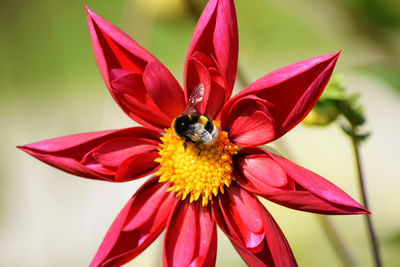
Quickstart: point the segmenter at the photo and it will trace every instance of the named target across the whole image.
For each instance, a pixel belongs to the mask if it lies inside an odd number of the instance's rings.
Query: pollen
[[[189,198],[190,203],[201,199],[203,207],[207,205],[213,196],[217,196],[219,192],[224,193],[224,187],[229,187],[232,181],[232,156],[237,153],[237,147],[229,141],[228,133],[221,130],[219,121],[213,124],[218,128],[219,133],[215,141],[211,144],[198,144],[198,149],[189,141],[185,150],[183,143],[185,141],[176,138],[171,129],[166,129],[166,133],[161,139],[159,150],[160,157],[154,160],[162,165],[156,175],[160,175],[159,182],[168,182],[172,185],[166,191],[176,191],[176,197],[180,197],[182,200]]]

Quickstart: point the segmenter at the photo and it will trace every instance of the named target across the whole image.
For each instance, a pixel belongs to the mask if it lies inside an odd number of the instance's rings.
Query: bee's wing
[[[201,142],[205,143],[210,142],[212,141],[212,137],[210,133],[206,130],[205,129],[203,125],[199,123],[196,123],[189,125],[188,129],[184,132],[184,136],[186,136],[190,138],[192,140],[196,142],[200,141]]]
[[[185,108],[183,114],[193,114],[195,111],[195,105],[202,101],[204,93],[204,85],[201,83],[199,83],[193,90],[188,100]]]
[[[212,136],[208,131],[204,130],[205,131],[201,132],[200,140],[198,141],[205,143],[210,143],[212,140]]]

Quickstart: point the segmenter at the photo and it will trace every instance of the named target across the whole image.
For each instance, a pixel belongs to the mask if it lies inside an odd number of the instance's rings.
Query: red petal
[[[220,84],[215,81],[215,77],[212,77],[211,82],[211,86],[209,87],[213,89],[210,91],[209,98],[207,99],[212,99],[212,101],[208,101],[205,113],[206,114],[215,120],[220,120],[219,116],[224,104],[225,104],[225,90]]]
[[[100,266],[119,266],[124,264],[136,257],[139,254],[158,236],[165,226],[170,214],[177,202],[173,194],[165,192],[169,186],[167,183],[158,183],[158,177],[154,177],[143,185],[129,201],[118,215],[109,229],[100,247],[90,265],[91,267]]]
[[[233,104],[240,99],[248,95],[254,95],[265,100],[270,104],[267,108],[274,122],[274,129],[273,134],[265,142],[270,142],[278,138],[287,132],[299,123],[309,112],[315,104],[329,80],[339,55],[340,52],[325,55],[299,62],[277,70],[261,78],[244,89],[238,94],[233,97],[225,106],[223,113],[230,109]]]
[[[343,213],[352,213],[356,214],[363,213],[369,213],[368,211],[343,191],[332,183],[317,174],[306,169],[286,159],[273,154],[267,151],[265,151],[273,160],[281,166],[281,167],[287,174],[291,178],[302,187],[324,200],[328,201],[332,203],[338,207],[343,208]]]
[[[239,184],[244,188],[249,191],[264,197],[269,200],[293,209],[324,214],[355,214],[368,213],[368,211],[355,201],[347,194],[324,178],[285,159],[267,151],[259,148],[254,148],[250,149],[243,149],[235,160],[237,164],[235,170],[235,176]],[[261,173],[245,171],[254,168],[260,168],[259,164],[252,167],[246,166],[244,158],[255,157],[267,157],[280,167],[278,169],[275,164],[274,168],[277,175],[281,176],[283,170],[288,180],[287,185],[279,187],[261,183],[269,179]]]
[[[131,157],[126,160],[121,164],[116,172],[115,176],[115,180],[119,182],[132,180],[144,177],[153,173],[160,167],[158,163],[153,160],[159,157],[158,152],[145,153],[137,154]]]
[[[260,153],[258,149],[243,149],[238,151],[238,155],[233,159],[235,160],[234,164],[237,170],[245,174],[251,182],[256,188],[264,187],[268,189],[272,187],[280,187],[284,186],[288,183],[288,179],[286,174],[278,164],[267,155]]]
[[[161,136],[158,132],[141,127],[135,127],[119,130],[113,130],[85,133],[61,137],[42,141],[19,147],[21,149],[40,160],[52,166],[72,174],[89,178],[102,180],[115,181],[112,166],[119,163],[113,159],[111,155],[118,155],[123,158],[122,154],[133,155],[135,149],[134,145],[139,143],[131,143],[127,152],[123,144],[128,145],[125,140],[141,140],[140,144],[146,144],[146,150],[156,150],[158,141]],[[136,149],[137,153],[142,152],[143,147]]]
[[[271,216],[268,212],[257,199],[256,197],[235,185],[231,185],[227,192],[219,198],[218,202],[213,202],[213,209],[214,215],[219,226],[229,238],[236,249],[246,263],[250,266],[297,266],[296,262],[289,246],[283,234]]]
[[[235,239],[240,240],[245,247],[249,249],[256,249],[261,245],[264,238],[264,231],[262,222],[259,218],[258,202],[256,198],[238,187],[232,185],[224,195],[219,198],[220,207],[224,216],[224,218],[231,231],[232,236],[235,236]]]
[[[111,84],[113,93],[117,98],[120,104],[121,104],[126,108],[125,112],[137,122],[151,129],[160,130],[169,127],[171,123],[171,119],[166,116],[156,105],[147,90],[143,82],[143,75],[120,69],[114,69],[109,72],[112,78]]]
[[[95,171],[107,175],[113,175],[115,171],[121,164],[125,160],[135,155],[140,154],[147,153],[155,150],[159,141],[142,138],[130,137],[123,137],[121,138],[116,138],[105,142],[93,149],[88,153],[85,156],[81,161],[81,163]]]
[[[269,103],[259,98],[250,95],[242,98],[230,106],[230,110],[224,110],[221,116],[222,128],[228,131],[230,139],[236,144],[242,147],[263,145],[275,135],[274,128],[274,121],[270,115],[267,107]]]
[[[202,14],[195,29],[187,54],[185,62],[184,73],[185,94],[186,98],[190,95],[191,90],[196,86],[199,81],[196,68],[192,67],[192,59],[195,58],[201,62],[208,70],[209,72],[213,72],[216,80],[221,80],[224,91],[224,102],[228,99],[232,91],[236,75],[238,48],[238,39],[236,15],[233,0],[212,0],[209,1]],[[215,89],[216,83],[211,86],[211,92]],[[208,106],[207,99],[203,99],[205,106]],[[219,113],[219,110],[211,110],[211,113]],[[208,100],[214,101],[213,97]]]
[[[183,112],[185,105],[184,95],[182,90],[179,84],[165,66],[158,62],[154,61],[147,65],[143,76],[143,80],[148,92],[159,109],[172,120]]]
[[[169,77],[165,82],[167,86],[171,84],[172,76],[158,60],[119,29],[108,22],[87,8],[86,8],[89,31],[91,37],[94,54],[100,71],[109,90],[113,97],[125,113],[133,119],[145,126],[161,130],[170,124],[170,119],[160,116],[154,118],[146,116],[147,112],[157,106],[151,98],[143,83],[143,73],[150,62],[155,62],[163,67],[163,77]],[[132,73],[135,77],[129,77],[130,80],[135,82],[129,86],[121,85],[121,76],[125,76]],[[175,100],[179,108],[183,102],[182,97]],[[114,88],[114,83],[120,83],[118,88]],[[127,98],[133,99],[134,101],[127,100]],[[161,112],[157,109],[154,113]],[[173,88],[169,90],[175,90],[178,88]],[[123,74],[124,70],[127,73]]]
[[[188,70],[193,70],[193,74],[191,78],[190,83],[187,87],[187,94],[186,99],[191,95],[193,89],[200,83],[202,83],[204,87],[204,92],[203,99],[196,107],[197,112],[201,114],[205,113],[207,107],[208,99],[210,98],[211,88],[211,83],[212,85],[210,74],[206,66],[199,60],[195,58],[191,58],[188,65]]]
[[[108,87],[110,85],[109,70],[115,68],[121,68],[129,70],[136,73],[143,73],[145,67],[149,61],[156,60],[152,55],[139,45],[127,35],[119,29],[86,7],[87,20],[94,54],[101,73]]]
[[[217,236],[215,223],[207,207],[202,207],[198,202],[190,204],[187,200],[177,208],[167,226],[164,241],[163,266],[214,266],[216,257]]]

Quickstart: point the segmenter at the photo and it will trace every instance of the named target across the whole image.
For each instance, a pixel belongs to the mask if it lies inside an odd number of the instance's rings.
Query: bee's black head
[[[175,131],[179,134],[180,134],[186,131],[188,127],[191,123],[191,119],[189,115],[181,115],[176,118],[175,125]]]

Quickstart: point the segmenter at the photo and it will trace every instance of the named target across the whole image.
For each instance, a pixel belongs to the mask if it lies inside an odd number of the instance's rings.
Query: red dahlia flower
[[[233,0],[210,0],[200,18],[191,41],[184,66],[184,91],[164,65],[121,31],[87,8],[87,18],[95,57],[101,73],[112,96],[127,115],[144,126],[72,135],[43,141],[19,147],[24,151],[44,162],[69,173],[88,178],[116,182],[134,180],[156,172],[131,198],[112,224],[90,266],[112,266],[124,264],[137,256],[165,229],[163,266],[214,266],[216,258],[217,235],[216,224],[221,228],[246,263],[251,266],[295,266],[296,262],[285,237],[274,220],[255,195],[293,209],[326,214],[359,214],[368,212],[342,190],[320,176],[258,146],[274,141],[298,124],[313,107],[328,82],[340,52],[312,58],[277,70],[261,78],[230,99],[236,75],[238,48],[237,23]],[[198,144],[198,149],[190,141],[185,149],[182,142],[171,130],[171,122],[183,112],[191,92],[200,83],[204,88],[203,100],[196,106],[197,113],[208,115],[220,132],[213,144]]]

